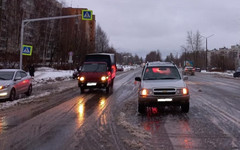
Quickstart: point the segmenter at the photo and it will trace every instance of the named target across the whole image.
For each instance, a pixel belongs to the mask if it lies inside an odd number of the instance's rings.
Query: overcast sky
[[[160,50],[163,56],[168,55],[171,51],[174,55],[182,53],[181,46],[186,44],[187,31],[191,31],[195,33],[198,29],[203,36],[215,35],[208,39],[208,49],[220,48],[224,46],[230,48],[231,45],[240,44],[240,0],[64,0],[68,6],[75,8],[87,8],[94,11],[93,12],[96,16],[96,21],[108,35],[111,45],[116,48],[120,52],[130,52],[144,57],[148,53],[152,50]],[[206,44],[204,39],[203,46]]]

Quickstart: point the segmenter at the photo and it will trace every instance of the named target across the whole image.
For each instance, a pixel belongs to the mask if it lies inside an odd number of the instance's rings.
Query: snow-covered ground
[[[39,86],[44,83],[59,81],[66,80],[70,80],[74,71],[72,70],[57,70],[52,68],[46,67],[40,67],[42,68],[37,68],[35,74],[33,81],[33,86]]]
[[[223,76],[229,76],[233,77],[233,71],[219,72],[207,72],[206,70],[202,70],[201,73],[211,74],[215,74]]]

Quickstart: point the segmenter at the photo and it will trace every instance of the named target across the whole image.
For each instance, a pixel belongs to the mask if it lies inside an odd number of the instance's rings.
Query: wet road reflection
[[[2,118],[0,121],[0,135],[2,132],[2,125],[3,127]]]
[[[0,119],[0,134],[3,133],[6,127],[6,120],[5,119],[7,118],[3,117]]]
[[[101,110],[105,107],[106,103],[106,99],[104,98],[100,98],[99,105],[99,110]]]
[[[78,118],[78,127],[79,127],[83,124],[84,118],[84,105],[83,100],[81,97],[78,104],[79,105],[78,108],[78,114],[77,112],[78,116],[77,114]]]
[[[181,120],[179,123],[180,128],[180,132],[182,135],[186,135],[192,132],[191,131],[191,130],[189,126],[189,122],[185,120]],[[184,149],[192,149],[194,144],[193,145],[193,141],[192,138],[187,137],[181,138],[180,137],[178,138],[180,141],[180,145],[183,145],[184,147]]]
[[[85,124],[85,119],[86,119],[94,113],[96,113],[96,117],[100,116],[108,104],[106,100],[107,98],[104,96],[97,94],[97,95],[90,99],[86,101],[86,99],[84,98],[79,98],[78,102],[78,106],[76,111],[78,119],[77,120],[77,125],[78,129],[84,122]],[[103,114],[103,119],[102,117],[100,118],[104,120],[102,121],[105,122],[106,122],[106,116],[105,118]]]
[[[184,149],[192,149],[197,148],[199,144],[194,135],[193,131],[191,130],[188,116],[185,114],[181,113],[181,110],[177,107],[168,107],[164,108],[148,107],[145,115],[141,117],[141,123],[145,131],[150,132],[152,136],[152,137],[151,141],[155,148],[167,148],[172,147],[173,149],[177,148]]]

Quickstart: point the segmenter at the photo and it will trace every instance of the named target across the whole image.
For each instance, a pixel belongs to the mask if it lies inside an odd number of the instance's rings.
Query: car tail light
[[[26,84],[24,83],[29,83],[29,80],[24,80],[23,83]]]
[[[188,89],[187,88],[183,88],[182,91],[183,95],[187,95],[188,93]]]

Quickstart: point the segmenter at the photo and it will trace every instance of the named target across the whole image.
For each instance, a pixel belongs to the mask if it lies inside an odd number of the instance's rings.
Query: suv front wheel
[[[146,108],[144,104],[138,104],[138,112],[141,114],[145,113]]]
[[[189,102],[185,103],[181,105],[181,109],[183,113],[188,113],[189,111]]]

